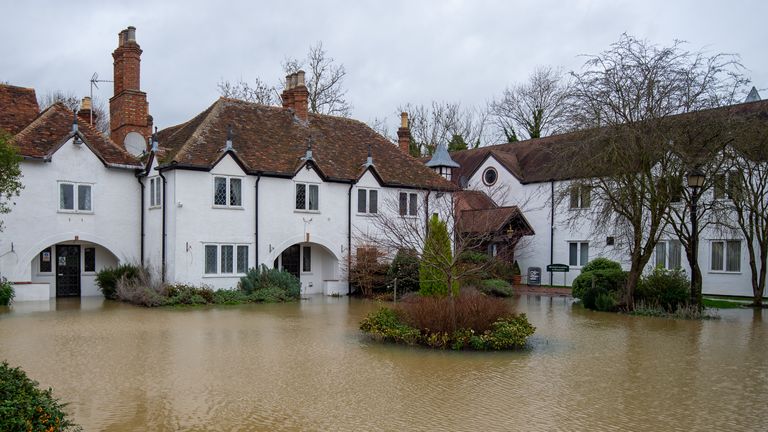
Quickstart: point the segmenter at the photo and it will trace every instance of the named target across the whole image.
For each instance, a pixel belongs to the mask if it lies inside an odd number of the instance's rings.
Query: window
[[[399,214],[402,216],[417,216],[417,194],[415,193],[400,192],[399,197]]]
[[[204,246],[204,273],[208,275],[213,275],[220,274],[224,275],[233,274],[246,274],[248,266],[248,245],[220,244],[208,244]]]
[[[59,210],[69,212],[93,212],[92,201],[92,184],[69,183],[61,182],[59,184],[59,194],[60,198],[59,203]]]
[[[716,175],[714,185],[714,199],[733,199],[739,195],[742,192],[743,188],[742,178],[740,174],[736,172],[729,172]]]
[[[482,178],[483,182],[486,186],[490,186],[494,185],[497,180],[498,176],[496,169],[492,167],[489,167],[484,170]]]
[[[161,179],[158,175],[157,177],[150,178],[149,187],[150,185],[150,208],[153,208],[162,206],[162,183]]]
[[[447,180],[451,181],[452,175],[452,168],[443,166],[440,166],[435,169],[436,172]]]
[[[580,209],[589,208],[591,204],[591,186],[587,185],[572,185],[570,189],[570,209]]]
[[[668,241],[661,241],[656,245],[655,252],[655,266],[659,266],[663,268],[672,269],[681,268],[682,246],[680,240],[670,240]]]
[[[315,184],[296,183],[296,190],[295,201],[297,210],[319,211],[319,186]]]
[[[741,241],[737,240],[729,240],[725,241],[711,241],[711,271],[740,272],[741,256]]]
[[[306,246],[302,247],[302,272],[311,272],[311,247],[309,246]]]
[[[575,267],[580,267],[586,265],[589,259],[589,242],[569,242],[569,265]]]
[[[39,257],[39,273],[48,273],[52,272],[52,261],[51,248],[49,247],[40,252]]]
[[[223,207],[242,207],[242,178],[215,176],[214,179],[214,206]]]
[[[376,214],[378,205],[378,191],[370,189],[358,189],[358,213]]]
[[[85,247],[83,254],[83,272],[95,272],[95,248],[91,247]]]

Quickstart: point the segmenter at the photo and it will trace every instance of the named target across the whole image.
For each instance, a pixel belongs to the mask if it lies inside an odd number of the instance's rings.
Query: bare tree
[[[322,40],[310,46],[305,60],[301,61],[293,58],[287,58],[283,63],[283,69],[286,75],[297,72],[306,65],[308,69],[308,75],[306,85],[309,92],[308,102],[310,112],[348,117],[351,111],[351,107],[346,99],[347,90],[342,86],[346,73],[344,65],[335,63],[334,59],[324,50]]]
[[[589,56],[581,72],[573,74],[573,114],[583,130],[579,143],[564,148],[560,156],[560,166],[574,177],[586,179],[568,183],[559,195],[561,203],[585,190],[592,196],[590,208],[571,212],[571,222],[580,223],[586,219],[596,232],[615,231],[628,249],[630,266],[623,305],[628,309],[634,308],[633,297],[640,277],[669,221],[668,214],[673,197],[668,185],[679,180],[679,166],[675,144],[678,115],[719,105],[736,93],[740,80],[731,80],[731,72],[739,70],[738,58],[724,54],[709,56],[701,52],[688,52],[678,40],[669,47],[660,47],[624,34],[618,42],[600,54]]]
[[[224,97],[243,100],[249,102],[265,105],[276,105],[278,101],[277,91],[274,86],[270,86],[257,77],[252,85],[242,80],[234,83],[221,79],[217,85],[220,95]]]
[[[506,88],[500,100],[491,103],[494,120],[505,136],[508,142],[516,140],[519,132],[523,132],[525,138],[538,138],[560,132],[566,129],[569,92],[569,84],[564,78],[560,71],[547,67],[538,67],[529,78],[527,82]]]
[[[38,98],[38,104],[43,110],[60,101],[71,110],[80,110],[81,99],[71,92],[66,92],[59,90],[51,91]],[[99,99],[92,100],[92,110],[94,114],[95,126],[102,134],[109,135],[110,129],[109,112],[103,101]]]
[[[466,148],[476,148],[487,143],[487,130],[489,114],[487,110],[470,107],[464,107],[459,103],[440,102],[434,101],[429,106],[408,104],[402,105],[398,108],[398,112],[407,112],[409,116],[409,124],[411,136],[421,155],[431,155],[440,143],[444,144],[448,147],[451,142],[462,142],[466,144]],[[454,146],[451,151],[463,149]]]

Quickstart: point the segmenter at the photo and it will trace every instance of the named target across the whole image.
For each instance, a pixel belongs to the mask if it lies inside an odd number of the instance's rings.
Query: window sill
[[[319,214],[322,212],[319,210],[308,210],[296,209],[295,208],[294,213],[304,213],[315,214]]]
[[[65,210],[59,209],[56,213],[65,214],[86,215],[91,215],[95,213],[94,211],[70,210]]]
[[[238,274],[203,274],[203,278],[211,279],[222,278],[240,278],[245,276],[245,273],[239,274],[241,273],[236,273]]]
[[[148,207],[148,210],[157,210],[162,209],[162,206],[152,206]]]
[[[416,215],[399,215],[399,217],[406,219],[416,219],[419,217]]]
[[[712,270],[708,271],[708,274],[712,274],[729,275],[740,275],[743,273],[740,271],[725,271],[715,270]]]
[[[236,206],[218,205],[213,205],[212,208],[215,209],[235,210],[243,210],[246,209],[242,206]]]
[[[358,212],[357,214],[356,212],[356,216],[361,217],[374,217],[378,216],[378,213],[362,213]]]

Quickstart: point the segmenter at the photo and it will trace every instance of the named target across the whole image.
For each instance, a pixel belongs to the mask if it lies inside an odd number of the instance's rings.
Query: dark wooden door
[[[56,245],[56,291],[57,297],[81,296],[80,263],[80,245]]]
[[[300,248],[299,244],[288,247],[286,250],[282,252],[281,256],[282,266],[283,270],[288,272],[296,276],[296,277],[300,277]]]

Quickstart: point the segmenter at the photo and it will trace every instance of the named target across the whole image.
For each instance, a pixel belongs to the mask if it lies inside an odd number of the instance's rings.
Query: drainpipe
[[[554,254],[553,247],[554,249],[554,223],[555,211],[554,180],[551,180],[551,207],[550,230],[550,264],[554,264],[553,258]],[[553,284],[553,273],[549,271],[550,275],[550,286],[554,285]]]
[[[145,201],[145,185],[142,181],[143,175],[137,175],[137,180],[140,185],[140,201],[141,205],[140,212],[140,263],[142,267],[144,264],[144,257],[145,251],[144,247],[145,231],[145,217],[144,213]]]
[[[348,295],[351,295],[351,286],[349,282],[349,272],[351,269],[351,245],[352,241],[351,237],[352,223],[352,205],[351,200],[352,194],[352,190],[354,186],[354,182],[351,182],[349,187],[348,194],[348,236],[347,240],[348,246],[347,250],[348,252],[347,262],[348,268],[347,266],[348,273],[347,277],[348,281]]]
[[[261,178],[261,174],[258,174],[257,179],[255,185],[255,229],[254,234],[255,254],[254,252],[255,260],[255,268],[259,269],[259,229],[258,231],[259,223],[259,185]]]
[[[158,174],[162,179],[162,214],[161,257],[161,280],[164,284],[166,280],[166,238],[167,234],[166,231],[166,227],[167,187],[167,181],[161,170],[158,170]]]
[[[427,190],[425,201],[425,238],[429,231],[429,222],[430,218],[429,209],[429,199],[431,192],[431,190]]]

